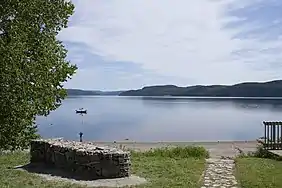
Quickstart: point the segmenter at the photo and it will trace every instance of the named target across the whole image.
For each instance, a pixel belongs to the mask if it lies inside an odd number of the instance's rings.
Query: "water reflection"
[[[181,98],[159,97],[98,97],[75,97],[66,99],[61,107],[47,117],[40,117],[36,120],[39,125],[39,132],[44,137],[64,137],[68,139],[79,139],[78,133],[82,131],[86,140],[101,140],[105,141],[122,140],[126,138],[137,141],[190,141],[201,140],[205,141],[210,140],[246,140],[255,139],[262,135],[263,128],[261,122],[265,121],[280,120],[282,109],[282,99],[225,99]],[[75,110],[81,107],[87,109],[88,114],[83,117],[75,114]]]
[[[144,105],[149,105],[153,106],[157,104],[163,105],[168,107],[179,106],[180,103],[185,104],[195,104],[196,102],[197,106],[199,106],[204,105],[204,106],[208,105],[212,107],[225,107],[228,105],[232,105],[236,108],[252,109],[250,110],[256,109],[260,110],[263,109],[274,110],[278,110],[278,111],[282,109],[282,98],[192,98],[186,97],[188,98],[180,97],[142,97],[142,101],[144,102]]]

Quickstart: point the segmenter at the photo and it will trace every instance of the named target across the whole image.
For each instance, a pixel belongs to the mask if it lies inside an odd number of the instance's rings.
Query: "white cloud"
[[[170,0],[122,0],[113,0],[109,1],[101,0],[80,0],[75,2],[76,7],[75,14],[71,19],[72,25],[60,34],[60,40],[71,42],[79,42],[89,46],[91,53],[102,56],[111,61],[125,61],[139,64],[145,69],[154,71],[158,74],[195,80],[195,83],[186,83],[190,84],[230,84],[245,81],[261,81],[280,78],[282,74],[282,69],[270,68],[271,63],[281,62],[282,58],[282,42],[281,37],[274,40],[265,40],[257,34],[252,37],[237,39],[233,37],[237,34],[248,32],[264,27],[262,23],[251,23],[225,28],[226,23],[232,23],[245,19],[227,15],[227,11],[253,5],[258,1],[250,0],[232,0],[224,1],[202,0],[180,0],[176,1]],[[272,51],[281,51],[277,54]],[[279,18],[273,21],[278,22]],[[265,50],[271,48],[272,50]]]

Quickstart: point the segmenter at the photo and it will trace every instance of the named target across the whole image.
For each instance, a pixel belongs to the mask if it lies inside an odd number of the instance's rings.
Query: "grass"
[[[54,188],[52,187],[61,188],[79,188],[82,186],[71,185],[66,183],[45,181],[45,180],[32,174],[22,171],[11,169],[12,168],[18,165],[27,164],[29,160],[29,155],[28,153],[20,152],[16,152],[18,153],[14,153],[4,154],[0,156],[0,188]]]
[[[239,182],[242,188],[278,188],[282,187],[282,177],[281,179],[282,171],[282,165],[281,158],[276,156],[272,154],[266,150],[260,144],[255,152],[248,153],[246,154],[241,151],[239,156],[236,160],[236,175]]]
[[[204,170],[205,164],[204,158],[208,156],[207,151],[201,147],[178,147],[170,149],[166,148],[158,149],[142,153],[132,152],[132,171],[133,173],[146,178],[150,183],[138,186],[135,188],[154,188],[158,187],[165,188],[183,188],[199,188],[200,186],[200,181],[199,181]],[[11,167],[28,163],[29,159],[29,154],[21,152],[0,155],[0,188],[18,188],[16,187],[25,188],[52,188],[82,188],[83,186],[68,184],[63,182],[47,181],[35,175],[22,171],[11,169]]]
[[[150,181],[150,184],[148,185],[139,186],[139,188],[152,187],[152,188],[159,187],[166,188],[183,187],[196,188],[200,187],[200,179],[205,167],[205,163],[204,158],[208,157],[208,152],[204,148],[200,147],[177,147],[173,148],[165,148],[157,149],[142,153],[132,153],[133,165],[133,173],[146,178]]]
[[[190,146],[186,147],[179,147],[167,148],[157,148],[153,150],[150,150],[141,154],[144,157],[161,157],[178,159],[181,158],[189,158],[191,157],[200,159],[203,158],[209,158],[209,152],[203,147],[199,147]],[[133,156],[137,156],[133,154],[135,153],[133,152],[132,152]],[[136,154],[139,155],[139,153]]]
[[[236,159],[236,175],[239,182],[242,188],[278,188],[282,187],[282,162],[277,160],[262,158],[246,157],[244,158],[240,158]]]

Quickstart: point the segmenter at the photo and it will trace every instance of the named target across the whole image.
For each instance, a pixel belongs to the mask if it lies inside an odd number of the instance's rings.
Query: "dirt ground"
[[[237,148],[238,148],[245,152],[254,151],[256,151],[255,150],[257,146],[257,142],[255,141],[237,141],[231,142],[233,141],[219,142],[142,142],[123,141],[114,143],[106,142],[96,142],[97,145],[104,146],[112,146],[120,148],[121,147],[124,149],[129,149],[137,151],[145,151],[151,149],[163,147],[184,146],[194,145],[197,146],[203,146],[209,151],[212,158],[219,158],[223,156],[226,157],[234,157],[239,153]]]

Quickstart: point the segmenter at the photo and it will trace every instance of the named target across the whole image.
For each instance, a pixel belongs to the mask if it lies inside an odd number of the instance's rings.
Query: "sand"
[[[255,141],[230,141],[208,142],[142,142],[122,141],[117,141],[116,143],[106,142],[96,142],[97,145],[106,146],[121,147],[125,149],[128,149],[136,151],[144,151],[156,148],[166,147],[183,146],[188,146],[192,145],[197,146],[203,146],[209,151],[212,158],[229,157],[234,157],[239,153],[237,149],[235,148],[240,148],[242,151],[247,152],[255,151],[255,150],[257,146],[257,142]]]

